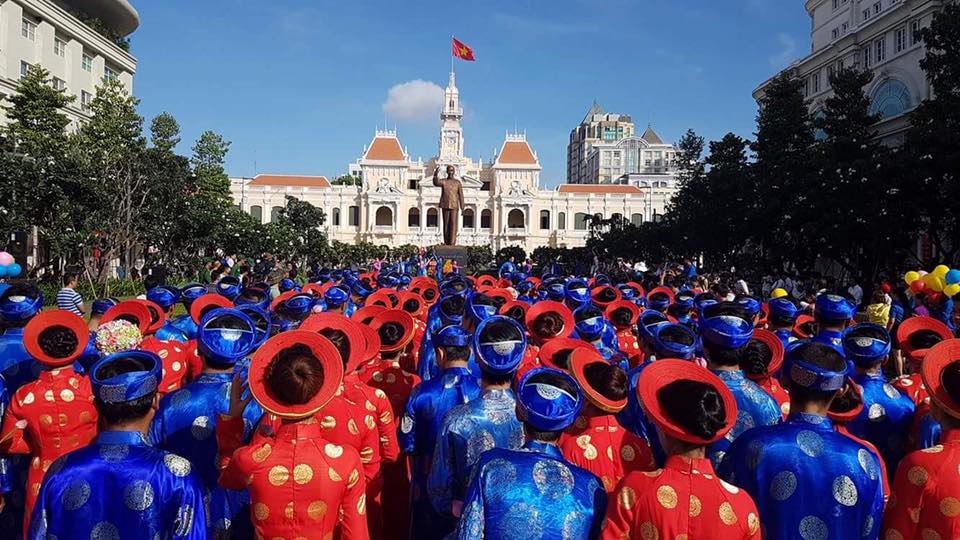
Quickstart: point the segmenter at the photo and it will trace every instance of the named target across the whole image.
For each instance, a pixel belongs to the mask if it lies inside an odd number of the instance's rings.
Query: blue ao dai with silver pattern
[[[595,475],[566,461],[556,446],[531,440],[520,450],[495,449],[484,453],[478,464],[464,504],[464,512],[457,529],[456,538],[460,540],[471,540],[483,538],[538,540],[543,539],[574,540],[598,539],[606,512],[607,496],[601,483]]]
[[[452,501],[463,501],[473,469],[483,452],[495,448],[517,449],[522,446],[524,438],[522,426],[516,417],[516,399],[511,389],[486,389],[479,398],[454,408],[445,417],[438,436],[434,452],[433,463],[428,479],[428,494],[435,510],[442,515],[452,515]]]
[[[208,527],[210,535],[229,533],[236,538],[252,536],[253,530],[249,516],[249,494],[245,491],[227,490],[219,485],[218,452],[215,431],[218,415],[227,413],[233,376],[229,373],[202,373],[194,382],[164,397],[149,430],[149,441],[157,447],[184,457],[191,462],[202,484],[209,512]],[[248,439],[263,413],[257,403],[252,401],[244,411],[244,441]]]
[[[29,534],[30,540],[119,540],[123,538],[152,539],[206,539],[203,495],[199,480],[188,461],[182,457],[148,446],[141,433],[108,431],[99,434],[92,444],[63,456],[52,464],[47,474],[32,515]]]
[[[747,491],[757,504],[764,538],[783,539],[823,540],[838,538],[855,538],[876,539],[880,534],[884,504],[880,463],[869,449],[845,435],[835,432],[830,420],[822,416],[794,413],[781,425],[756,428],[741,435],[730,447],[718,471],[721,478]]]
[[[451,410],[478,397],[480,393],[479,380],[471,374],[469,369],[460,366],[444,369],[438,377],[420,383],[413,390],[406,404],[399,431],[399,443],[402,450],[411,457],[412,464],[411,479],[411,537],[426,539],[442,538],[453,530],[455,523],[437,514],[428,498],[427,479],[433,460],[433,454],[444,417]]]
[[[722,438],[708,447],[707,454],[716,469],[719,465],[732,442],[743,433],[754,427],[775,425],[781,422],[783,417],[777,402],[757,384],[746,378],[742,371],[715,371],[716,376],[720,377],[733,394],[738,407],[736,425]]]
[[[862,373],[853,378],[862,389],[863,411],[847,426],[851,433],[875,445],[886,465],[891,483],[897,466],[906,453],[906,442],[915,412],[915,406],[910,399],[884,380],[882,375],[873,375]]]

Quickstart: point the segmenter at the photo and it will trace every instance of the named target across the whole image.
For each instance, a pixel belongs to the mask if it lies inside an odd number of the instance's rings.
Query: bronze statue
[[[455,168],[449,164],[446,168],[447,177],[442,180],[438,178],[439,166],[436,167],[433,176],[433,185],[441,188],[441,196],[439,204],[442,213],[444,245],[456,245],[460,209],[464,208],[464,201],[461,181],[455,177]]]

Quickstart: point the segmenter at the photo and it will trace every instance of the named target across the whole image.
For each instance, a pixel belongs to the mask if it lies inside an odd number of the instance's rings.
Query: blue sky
[[[640,132],[650,122],[665,141],[674,142],[690,127],[712,140],[729,131],[752,138],[757,107],[750,94],[757,85],[809,49],[809,23],[802,0],[666,0],[440,1],[214,0],[135,0],[142,25],[132,37],[132,51],[139,62],[134,88],[147,121],[162,110],[172,113],[182,125],[184,141],[178,150],[187,154],[194,139],[205,129],[215,130],[232,142],[227,165],[228,174],[250,176],[256,173],[321,174],[333,177],[343,173],[371,139],[376,126],[395,126],[412,156],[427,159],[436,153],[439,109],[434,85],[419,83],[398,87],[385,111],[390,89],[416,80],[446,86],[452,34],[475,49],[477,63],[457,62],[457,77],[463,103],[466,150],[471,157],[490,159],[507,130],[524,129],[544,168],[542,182],[550,187],[565,180],[565,152],[569,134],[595,99],[608,111],[630,113]]]

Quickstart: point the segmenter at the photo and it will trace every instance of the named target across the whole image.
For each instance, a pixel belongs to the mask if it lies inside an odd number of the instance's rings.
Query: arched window
[[[465,208],[462,214],[462,227],[465,229],[471,229],[475,228],[475,211],[471,208]]]
[[[383,206],[378,208],[375,215],[375,225],[380,226],[393,227],[393,213],[390,207]]]
[[[492,213],[490,209],[486,209],[481,212],[480,227],[482,229],[491,229]]]
[[[348,225],[353,227],[359,226],[360,218],[360,212],[358,206],[349,206]]]
[[[821,128],[815,126],[814,132],[814,136],[815,140],[820,141],[826,140],[827,136],[826,132]],[[818,110],[812,114],[812,118],[815,122],[818,120],[825,118],[826,114],[823,110]]]
[[[250,214],[258,223],[262,223],[262,207],[258,205],[250,206]]]
[[[576,213],[574,221],[574,230],[587,230],[587,214],[583,213]]]
[[[550,230],[550,212],[547,210],[540,210],[540,230]]]
[[[871,97],[870,113],[875,114],[879,114],[881,119],[886,119],[903,113],[912,107],[912,101],[910,92],[904,83],[896,79],[887,79],[880,84],[874,91]]]
[[[566,216],[565,212],[560,212],[558,215],[558,221],[557,228],[560,230],[565,230],[566,228]]]
[[[636,226],[639,226],[643,224],[644,218],[643,214],[637,213],[635,213],[631,215],[631,223]]]
[[[340,208],[334,208],[332,212],[332,222],[333,226],[339,227],[341,224],[341,213]]]
[[[429,208],[427,211],[426,226],[429,228],[438,228],[439,224],[439,211],[435,208]]]
[[[408,227],[415,228],[419,228],[421,220],[420,217],[420,212],[418,208],[411,208],[408,213]]]
[[[513,229],[521,229],[525,227],[525,220],[523,211],[519,209],[512,209],[508,214],[507,218],[507,222],[508,228]]]
[[[274,222],[278,220],[279,218],[279,214],[284,208],[280,206],[273,206],[271,209],[270,222]]]

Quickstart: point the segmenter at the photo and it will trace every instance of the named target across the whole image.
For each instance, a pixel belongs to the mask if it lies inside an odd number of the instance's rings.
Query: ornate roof
[[[259,174],[247,185],[252,186],[294,187],[329,188],[332,186],[325,176],[306,176]]]
[[[641,137],[649,143],[652,144],[665,144],[662,140],[653,129],[649,124],[645,131]]]
[[[391,132],[378,132],[364,155],[364,159],[368,160],[389,161],[406,161],[406,156],[395,133]]]
[[[589,123],[594,115],[599,114],[603,114],[604,112],[602,108],[595,99],[591,107],[586,114],[582,123]]]
[[[539,165],[538,160],[525,138],[522,134],[508,134],[497,156],[495,165]]]

